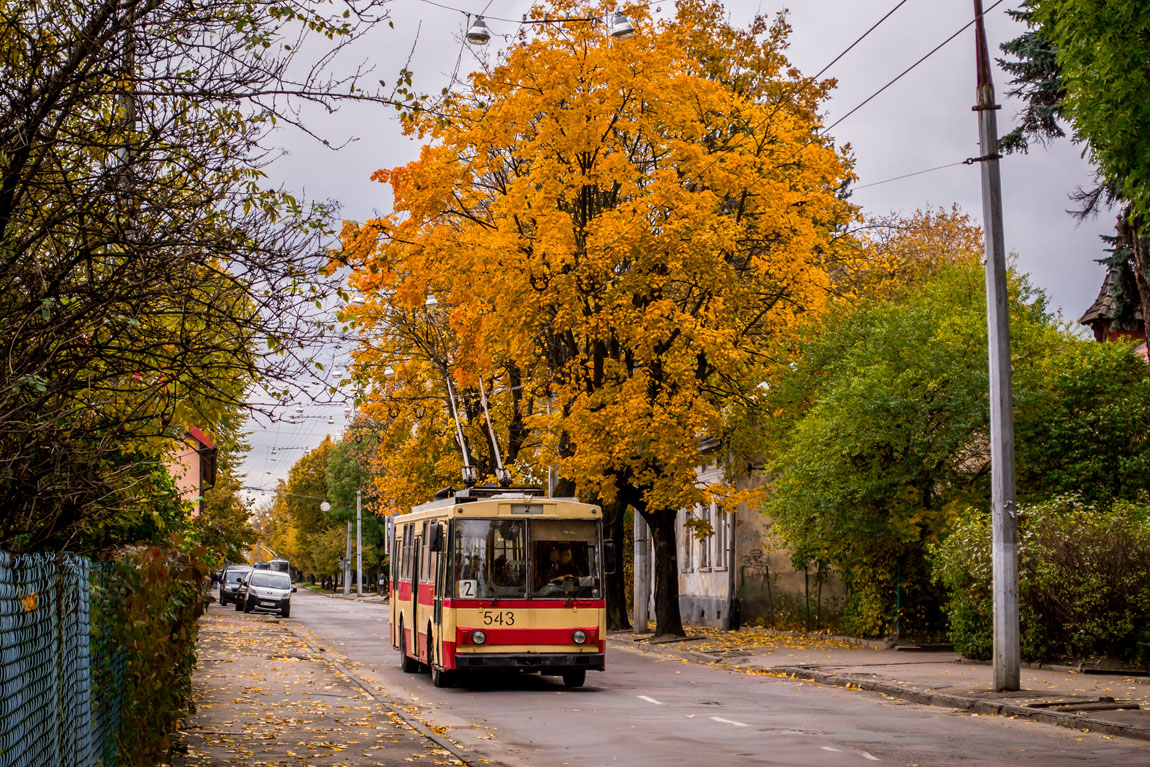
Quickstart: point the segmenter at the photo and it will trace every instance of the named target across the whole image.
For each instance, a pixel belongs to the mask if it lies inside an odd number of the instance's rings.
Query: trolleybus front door
[[[418,659],[420,654],[418,638],[419,617],[418,613],[419,595],[419,580],[421,552],[421,536],[415,536],[412,547],[411,578],[411,621],[410,625],[411,637],[410,651],[412,656]]]
[[[450,559],[447,550],[449,538],[447,526],[442,523],[434,525],[431,532],[433,543],[432,550],[436,555],[433,561],[434,565],[434,572],[432,576],[434,583],[434,601],[433,622],[436,629],[440,629],[442,624],[443,599],[446,588],[445,565]]]

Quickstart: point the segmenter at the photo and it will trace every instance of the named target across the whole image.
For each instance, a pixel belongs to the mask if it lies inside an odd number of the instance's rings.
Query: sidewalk
[[[247,615],[213,605],[201,619],[197,667],[193,677],[193,696],[196,707],[180,734],[173,767],[229,767],[236,764],[257,767],[368,767],[407,765],[461,764],[438,744],[416,730],[418,723],[408,723],[403,715],[356,683],[336,661],[292,631],[289,620],[258,614]]]
[[[969,711],[973,715],[990,714],[1030,719],[1108,735],[1150,740],[1150,678],[1110,674],[1083,673],[1061,668],[1022,669],[1020,692],[994,693],[991,665],[965,661],[956,653],[881,648],[818,635],[793,636],[762,629],[745,629],[734,632],[689,627],[687,639],[667,641],[625,632],[614,633],[608,638],[612,645],[728,667],[742,672],[805,679],[818,683],[875,692],[927,705],[944,706]]]
[[[327,597],[367,603],[387,603],[389,598],[385,595],[381,596],[374,592],[369,592],[365,591],[362,596],[358,596],[353,588],[350,594],[345,595],[341,589],[332,592],[328,592],[303,586],[317,594]]]

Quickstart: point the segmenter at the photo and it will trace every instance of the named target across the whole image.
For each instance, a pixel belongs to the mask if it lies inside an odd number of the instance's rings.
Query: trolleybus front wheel
[[[584,686],[586,675],[586,669],[573,669],[562,672],[563,685],[568,688],[578,688]]]
[[[445,670],[438,669],[434,663],[433,651],[431,637],[429,631],[427,655],[432,685],[438,688],[445,688],[452,686],[452,674]]]

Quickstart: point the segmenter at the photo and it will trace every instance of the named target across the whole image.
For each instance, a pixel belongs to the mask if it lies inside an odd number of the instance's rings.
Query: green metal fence
[[[123,695],[124,653],[99,641],[106,631],[92,631],[92,598],[99,600],[111,575],[111,569],[75,555],[11,555],[0,551],[0,767],[112,767],[115,763],[118,714]]]

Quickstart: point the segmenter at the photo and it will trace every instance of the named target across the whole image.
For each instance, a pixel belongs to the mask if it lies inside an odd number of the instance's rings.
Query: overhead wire
[[[968,165],[972,163],[968,159],[934,167],[889,178],[883,180],[855,186],[851,187],[852,192],[875,186],[881,185],[949,168],[961,165]]]
[[[904,6],[910,0],[900,0],[896,4],[814,75],[809,78],[804,78],[797,88],[785,94],[768,114],[752,126],[750,132],[756,131],[775,117],[785,104],[794,103],[794,99],[808,88],[824,74]],[[692,182],[700,179],[705,172],[716,165],[724,155],[735,149],[734,136],[715,151],[715,157],[706,165],[691,177]],[[609,249],[632,232],[641,223],[638,219],[603,247]],[[681,184],[671,193],[652,207],[657,208],[664,208],[682,193],[683,188]],[[795,156],[821,135],[817,134],[796,152]]]
[[[958,30],[916,61],[841,117],[821,131],[819,135],[824,135],[851,116],[928,59],[976,23],[979,17],[976,16]],[[1005,0],[997,0],[980,15],[984,16],[1001,4]]]
[[[857,112],[863,107],[919,66],[969,28],[980,18],[976,16],[908,67],[830,125],[817,132],[801,146],[793,152],[786,162],[794,159],[806,148],[819,139],[825,137],[829,131]],[[807,87],[886,21],[909,0],[901,0],[813,77],[805,80],[802,87],[785,96],[771,113],[755,124],[752,130],[756,130],[768,122],[782,108],[783,104],[797,96]],[[699,179],[705,172],[719,162],[722,156],[734,148],[733,144],[720,148],[715,158],[702,169],[691,177],[692,181]],[[674,200],[683,191],[683,187],[679,186],[661,202],[657,203],[654,207],[664,207]],[[604,247],[609,248],[631,232],[640,223],[637,221]],[[997,0],[982,12],[983,18],[1005,0]]]

